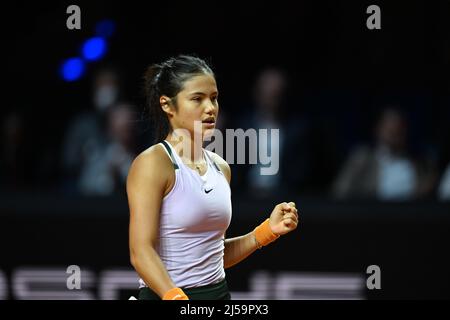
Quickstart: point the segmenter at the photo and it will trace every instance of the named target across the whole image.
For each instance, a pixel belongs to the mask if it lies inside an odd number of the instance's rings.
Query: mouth
[[[208,127],[213,127],[215,124],[215,119],[213,117],[209,117],[211,118],[208,118],[202,121],[202,124],[204,124]]]

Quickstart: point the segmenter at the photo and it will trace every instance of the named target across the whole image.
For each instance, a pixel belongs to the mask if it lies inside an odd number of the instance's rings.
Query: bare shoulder
[[[229,183],[230,183],[231,179],[231,169],[228,163],[219,155],[213,152],[208,153],[210,154],[213,160],[219,167],[224,174]]]
[[[170,177],[171,170],[172,172],[171,162],[162,146],[157,144],[148,148],[139,154],[133,161],[130,168],[127,181],[128,182],[135,180],[146,180],[150,179],[152,183],[153,182],[157,181],[161,182],[165,184]]]
[[[168,161],[167,157],[164,150],[162,146],[158,144],[155,144],[140,153],[133,161],[132,166],[138,167],[141,169],[148,168],[146,169],[151,169],[155,166],[161,165],[164,166]]]

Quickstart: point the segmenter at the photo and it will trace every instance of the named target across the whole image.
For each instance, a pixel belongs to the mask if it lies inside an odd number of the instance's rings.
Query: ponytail
[[[158,83],[161,74],[162,68],[159,64],[155,64],[149,67],[148,67],[144,75],[144,84],[146,100],[146,106],[147,106],[150,119],[151,126],[153,129],[153,135],[154,143],[157,143],[163,140],[168,134],[170,129],[170,125],[167,116],[161,108],[160,105],[160,96],[162,95],[159,88]]]

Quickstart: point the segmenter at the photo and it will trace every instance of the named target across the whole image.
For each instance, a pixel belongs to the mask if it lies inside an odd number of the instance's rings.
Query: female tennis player
[[[240,262],[256,250],[271,243],[279,237],[295,229],[298,223],[297,210],[293,202],[277,204],[269,217],[252,231],[242,236],[225,239],[225,232],[231,221],[231,192],[230,188],[231,172],[228,163],[216,154],[203,148],[203,139],[214,130],[219,111],[218,94],[214,73],[205,61],[197,57],[181,55],[149,67],[145,75],[145,88],[151,117],[156,125],[158,142],[137,156],[130,169],[127,180],[127,192],[130,211],[129,240],[131,262],[140,277],[139,299],[159,300],[216,299],[231,299],[223,270]],[[200,134],[202,139],[195,139],[195,134]]]

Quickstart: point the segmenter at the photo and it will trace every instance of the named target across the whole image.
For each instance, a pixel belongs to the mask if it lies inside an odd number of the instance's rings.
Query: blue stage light
[[[64,61],[61,67],[61,74],[64,80],[67,81],[74,81],[80,78],[83,74],[85,70],[85,68],[83,60],[79,58],[71,58]]]
[[[82,49],[82,54],[85,59],[91,61],[100,59],[106,52],[106,42],[104,38],[100,37],[94,37],[89,39],[83,44]]]
[[[114,21],[109,19],[105,19],[98,22],[95,27],[95,31],[96,35],[102,37],[107,38],[111,37],[114,33],[116,28],[116,25]]]

